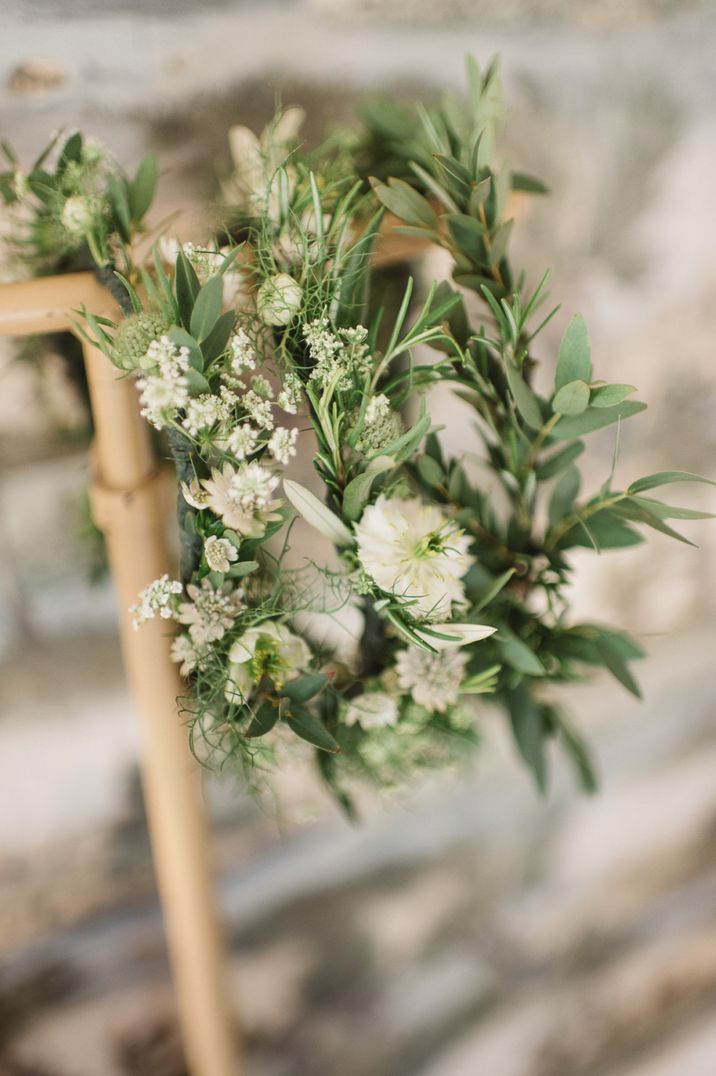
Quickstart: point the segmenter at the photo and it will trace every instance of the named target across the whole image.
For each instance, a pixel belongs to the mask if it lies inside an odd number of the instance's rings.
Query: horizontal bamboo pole
[[[151,450],[147,426],[139,415],[135,388],[130,378],[117,376],[104,354],[85,342],[84,351],[95,430],[91,500],[94,519],[105,535],[111,572],[119,603],[119,624],[124,663],[143,726],[142,778],[156,874],[162,905],[186,1058],[192,1076],[239,1076],[238,1044],[232,1027],[217,924],[212,900],[208,854],[208,838],[196,765],[191,757],[175,701],[184,688],[169,654],[170,630],[166,621],[148,622],[138,634],[132,631],[127,610],[146,583],[171,570],[166,545],[159,477]],[[19,335],[70,328],[76,315],[72,314],[84,304],[96,314],[116,315],[112,299],[91,274],[76,274],[0,286],[0,335]]]

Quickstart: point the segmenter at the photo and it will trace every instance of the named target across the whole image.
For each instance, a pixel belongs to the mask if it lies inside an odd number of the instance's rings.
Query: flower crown
[[[630,664],[644,653],[624,631],[569,619],[570,552],[578,546],[598,551],[635,545],[647,527],[685,541],[666,521],[704,515],[655,500],[650,491],[673,482],[705,480],[684,472],[663,472],[615,490],[610,474],[596,493],[581,498],[578,459],[591,432],[619,424],[644,409],[630,385],[606,383],[594,377],[587,328],[579,315],[568,324],[555,359],[553,388],[545,399],[533,388],[536,339],[556,310],[542,314],[547,276],[531,290],[508,256],[513,199],[545,190],[538,181],[495,163],[501,104],[497,66],[482,72],[469,60],[467,100],[446,97],[440,107],[404,110],[387,101],[366,108],[362,131],[345,133],[309,154],[299,143],[300,109],[280,111],[259,138],[242,126],[230,131],[234,168],[222,185],[224,230],[203,248],[161,238],[139,263],[132,246],[152,199],[157,169],[150,156],[131,181],[105,153],[75,134],[61,145],[54,173],[42,159],[24,176],[12,155],[0,191],[24,212],[23,257],[46,270],[61,234],[63,267],[85,252],[120,284],[126,315],[117,325],[85,312],[87,332],[119,369],[136,375],[141,412],[166,440],[178,470],[182,578],[150,581],[133,611],[135,626],[157,615],[180,625],[171,650],[188,684],[182,704],[198,754],[242,760],[250,776],[290,757],[298,741],[313,745],[322,775],[348,810],[351,779],[363,774],[386,786],[404,780],[412,771],[457,760],[476,740],[481,715],[470,696],[481,695],[502,710],[540,790],[548,785],[546,742],[556,738],[571,756],[586,788],[595,785],[588,750],[548,687],[580,677],[583,666],[604,666],[631,692],[639,694]],[[411,278],[393,305],[383,264],[387,232],[449,252],[453,282],[433,283],[422,296]],[[484,445],[482,482],[462,457],[447,457],[429,413],[431,388],[446,384],[470,405]]]

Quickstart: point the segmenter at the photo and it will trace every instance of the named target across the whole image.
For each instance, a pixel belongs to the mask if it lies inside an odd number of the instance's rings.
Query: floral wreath
[[[666,521],[706,515],[657,501],[650,492],[671,482],[707,480],[681,471],[648,475],[617,491],[609,474],[596,494],[581,498],[578,462],[587,435],[642,412],[632,386],[595,379],[586,325],[579,315],[568,324],[555,361],[553,391],[544,399],[533,388],[535,340],[556,310],[541,315],[547,277],[530,290],[508,255],[512,192],[542,193],[539,181],[497,164],[496,137],[502,112],[497,64],[482,71],[469,60],[467,100],[446,96],[439,107],[404,109],[384,100],[365,107],[362,130],[341,133],[310,154],[299,144],[301,109],[280,111],[259,138],[242,126],[229,132],[235,168],[222,185],[224,226],[219,239],[201,248],[160,238],[147,258],[135,261],[134,242],[154,193],[157,166],[150,155],[131,181],[103,149],[75,134],[59,142],[54,172],[43,158],[25,175],[11,152],[0,190],[18,213],[18,250],[35,271],[59,270],[88,255],[124,303],[126,316],[115,324],[84,310],[86,332],[120,370],[136,376],[142,414],[165,438],[178,472],[182,578],[150,581],[132,611],[135,627],[158,615],[180,626],[171,648],[188,686],[181,702],[196,753],[216,760],[239,759],[252,776],[292,755],[297,741],[313,745],[322,776],[349,811],[351,778],[363,774],[388,787],[417,770],[455,761],[477,740],[475,694],[504,711],[520,753],[542,791],[548,782],[547,742],[554,737],[567,749],[587,790],[596,783],[587,747],[547,686],[581,678],[583,666],[605,666],[630,692],[639,695],[630,664],[644,653],[624,630],[569,620],[570,551],[577,547],[605,550],[636,545],[644,526],[685,541]],[[453,283],[434,283],[420,301],[410,278],[396,307],[383,309],[376,253],[390,215],[394,230],[450,253]],[[470,404],[481,435],[489,484],[477,482],[461,457],[446,457],[428,411],[428,391],[445,382]],[[296,516],[325,539],[325,557],[298,558],[291,540]],[[313,452],[317,494],[285,475],[295,456]]]

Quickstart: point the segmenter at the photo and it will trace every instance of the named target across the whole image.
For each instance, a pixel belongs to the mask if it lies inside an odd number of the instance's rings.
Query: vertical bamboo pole
[[[162,906],[186,1057],[191,1076],[239,1076],[238,1044],[233,1033],[223,972],[219,933],[211,892],[207,834],[197,770],[190,754],[175,702],[183,687],[169,654],[170,634],[166,621],[149,621],[138,634],[132,631],[127,609],[143,586],[170,569],[157,473],[145,424],[138,413],[136,393],[131,379],[118,377],[103,354],[85,342],[84,350],[95,428],[91,498],[94,517],[106,539],[111,572],[118,597],[120,633],[124,662],[143,728],[142,780],[157,880]],[[0,336],[69,328],[71,311],[85,303],[94,313],[111,313],[111,299],[88,273],[0,287]]]

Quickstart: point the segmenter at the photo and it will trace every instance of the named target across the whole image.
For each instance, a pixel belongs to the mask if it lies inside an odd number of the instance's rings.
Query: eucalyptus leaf
[[[638,493],[665,485],[681,482],[694,482],[712,485],[716,485],[716,481],[704,477],[694,473],[681,471],[662,471],[645,477],[634,482],[628,487],[628,493]]]
[[[581,437],[589,433],[635,415],[646,409],[646,404],[638,401],[626,401],[613,407],[599,408],[590,407],[580,415],[561,417],[552,430],[552,436],[558,440],[570,440]]]
[[[217,275],[208,280],[197,294],[190,319],[190,332],[197,340],[202,341],[208,337],[214,328],[221,313],[223,290],[223,282],[221,276]]]
[[[290,715],[285,718],[287,724],[297,736],[322,750],[335,753],[339,751],[339,746],[335,739],[328,731],[320,719],[304,707],[291,706]]]
[[[522,373],[508,357],[504,364],[510,390],[513,396],[518,411],[529,427],[538,432],[543,426],[542,414],[537,398],[523,378]]]
[[[592,389],[590,400],[591,406],[599,408],[609,407],[619,404],[634,392],[636,391],[636,387],[626,384],[607,384],[609,385],[599,386]]]
[[[588,383],[591,379],[591,366],[590,347],[588,333],[583,317],[578,314],[570,321],[563,335],[559,350],[555,379],[555,391],[573,381],[580,380]]]
[[[269,701],[265,701],[261,705],[252,718],[246,730],[245,734],[247,738],[254,738],[262,736],[268,733],[276,724],[279,718],[279,708]]]
[[[315,697],[325,686],[329,678],[323,673],[316,673],[303,676],[285,683],[280,692],[281,696],[298,703],[304,703]]]
[[[564,415],[578,415],[585,411],[590,401],[590,390],[588,384],[581,380],[575,380],[563,385],[554,396],[552,403],[553,411]]]

